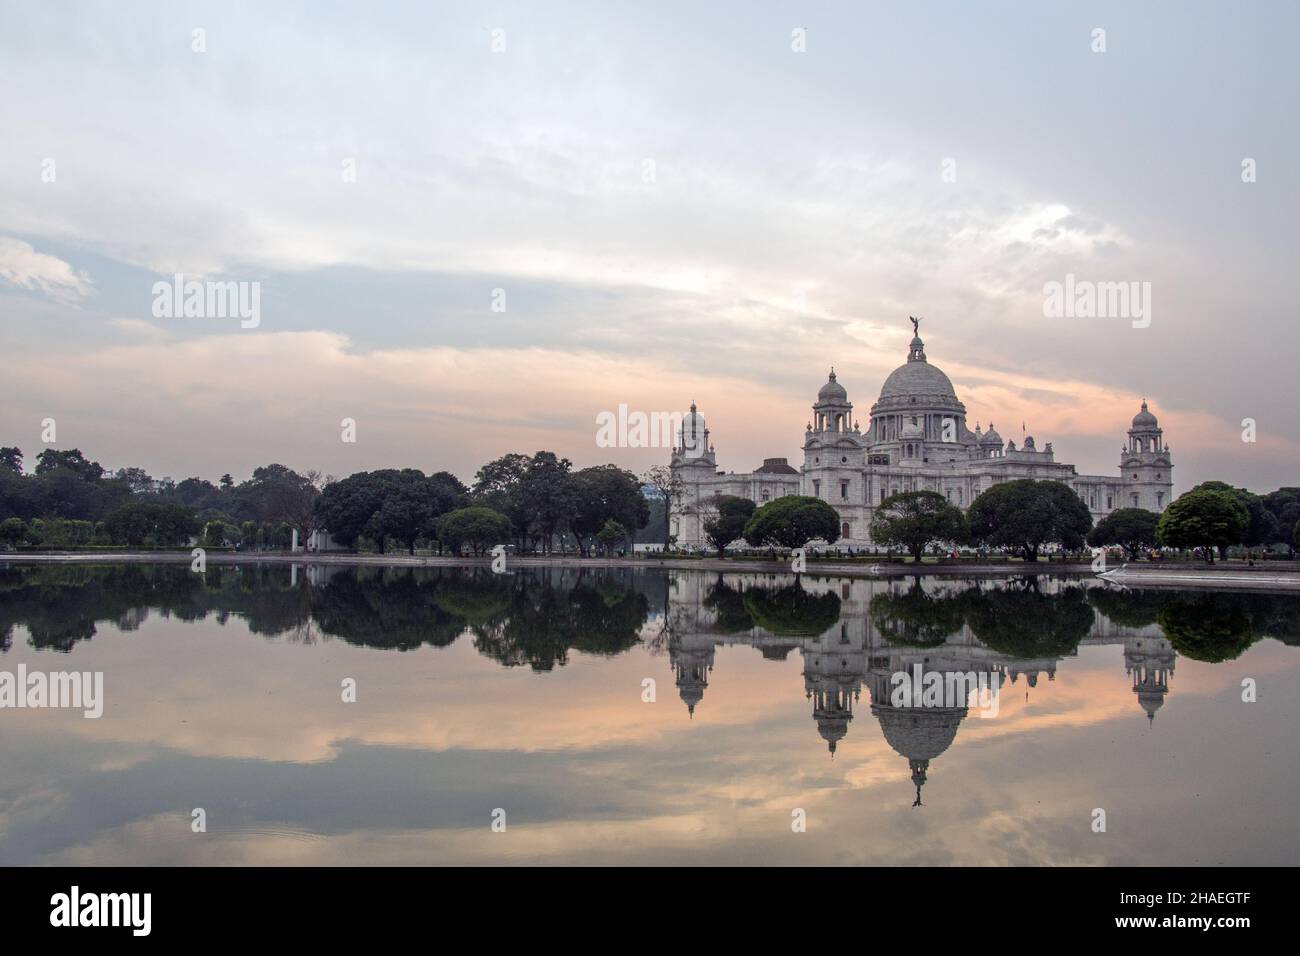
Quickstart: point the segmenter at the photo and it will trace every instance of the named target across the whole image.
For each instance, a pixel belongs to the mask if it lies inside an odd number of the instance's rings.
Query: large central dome
[[[945,405],[957,403],[957,397],[951,381],[942,370],[928,362],[924,349],[924,344],[918,334],[911,340],[907,361],[888,376],[882,386],[879,402],[887,405],[904,404],[917,404],[919,399],[936,400]]]
[[[941,397],[956,400],[956,394],[950,379],[942,370],[926,361],[910,361],[893,371],[884,382],[880,395],[880,399],[924,397]]]

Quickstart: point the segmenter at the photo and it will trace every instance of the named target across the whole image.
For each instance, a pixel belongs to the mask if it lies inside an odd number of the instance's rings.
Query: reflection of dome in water
[[[1157,690],[1151,690],[1147,691],[1139,691],[1137,696],[1139,704],[1148,716],[1149,721],[1153,722],[1156,711],[1160,709],[1164,702],[1164,693]]]
[[[908,759],[912,780],[916,788],[916,800],[913,806],[921,806],[921,787],[926,783],[929,761],[939,756],[951,746],[961,722],[967,715],[967,708],[913,707],[909,708],[873,705],[870,712],[879,720],[886,740],[895,752]]]
[[[886,741],[899,755],[909,759],[928,760],[936,758],[951,746],[961,722],[967,715],[967,708],[942,708],[920,707],[906,708],[884,707],[872,705],[871,712],[880,722]]]
[[[833,756],[837,747],[837,743],[846,736],[851,715],[842,715],[833,717],[821,717],[816,719],[820,736],[827,742],[829,751]]]

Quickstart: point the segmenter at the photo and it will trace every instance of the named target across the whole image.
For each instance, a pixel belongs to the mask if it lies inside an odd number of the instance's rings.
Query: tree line
[[[1122,546],[1133,560],[1156,548],[1198,552],[1207,561],[1226,557],[1229,548],[1284,548],[1293,559],[1300,539],[1300,488],[1282,488],[1263,496],[1217,481],[1202,483],[1179,497],[1161,514],[1138,508],[1117,509],[1095,524],[1085,503],[1066,483],[1052,480],[1019,479],[997,484],[979,495],[965,513],[935,491],[905,491],[887,498],[873,513],[870,537],[881,546],[900,549],[919,561],[928,549],[969,546],[1015,554],[1032,562],[1048,547],[1076,553],[1085,547]],[[833,545],[840,537],[839,515],[828,503],[807,496],[784,496],[758,507],[750,500],[721,495],[710,503],[714,515],[704,522],[705,536],[719,555],[740,539],[754,547],[797,548],[818,541]]]
[[[301,473],[277,463],[256,468],[250,479],[238,483],[227,473],[216,483],[195,476],[179,482],[153,479],[143,468],[124,468],[112,473],[77,450],[42,450],[29,474],[19,448],[0,448],[0,544],[59,548],[85,546],[176,547],[196,541],[210,547],[237,547],[247,550],[289,547],[296,530],[301,544],[322,528],[345,547],[384,551],[396,546],[413,553],[417,546],[480,554],[496,544],[512,543],[518,550],[566,550],[569,540],[580,553],[624,547],[649,520],[651,507],[637,476],[612,464],[574,470],[570,461],[551,452],[506,455],[482,466],[469,487],[446,470],[427,475],[416,469],[386,469],[356,473],[340,480],[312,471]]]

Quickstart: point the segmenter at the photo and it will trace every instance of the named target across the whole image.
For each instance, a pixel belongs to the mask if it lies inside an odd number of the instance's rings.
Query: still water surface
[[[0,864],[781,863],[808,864],[1295,864],[1300,856],[1300,733],[1300,597],[1116,590],[1084,579],[854,579],[642,570],[543,569],[496,576],[485,570],[216,566],[199,575],[182,566],[0,567],[0,670],[103,672],[104,716],[91,720],[74,710],[0,709]],[[903,700],[901,674],[933,686],[932,673],[957,691]],[[192,832],[195,807],[205,812],[207,832]],[[343,701],[345,680],[355,681],[356,702]]]

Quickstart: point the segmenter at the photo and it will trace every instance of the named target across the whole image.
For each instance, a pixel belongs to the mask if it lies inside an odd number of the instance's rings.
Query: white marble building
[[[1020,478],[1055,479],[1069,484],[1089,507],[1095,521],[1119,508],[1138,507],[1161,513],[1172,499],[1172,459],[1155,416],[1144,399],[1121,449],[1118,471],[1111,476],[1078,475],[1074,466],[1057,461],[1050,441],[1040,449],[1030,435],[1019,449],[1013,441],[1004,441],[991,423],[987,431],[967,428],[966,409],[945,372],[928,361],[917,321],[906,361],[887,376],[863,430],[833,369],[820,389],[804,434],[802,467],[795,469],[783,458],[768,459],[752,473],[720,471],[709,430],[693,402],[685,418],[670,462],[683,491],[672,510],[670,530],[679,546],[707,547],[702,525],[715,513],[714,502],[722,495],[746,497],[760,505],[782,495],[799,494],[818,497],[834,506],[841,519],[840,549],[871,546],[869,529],[874,508],[895,492],[929,490],[942,493],[964,511],[978,495],[999,482]]]

